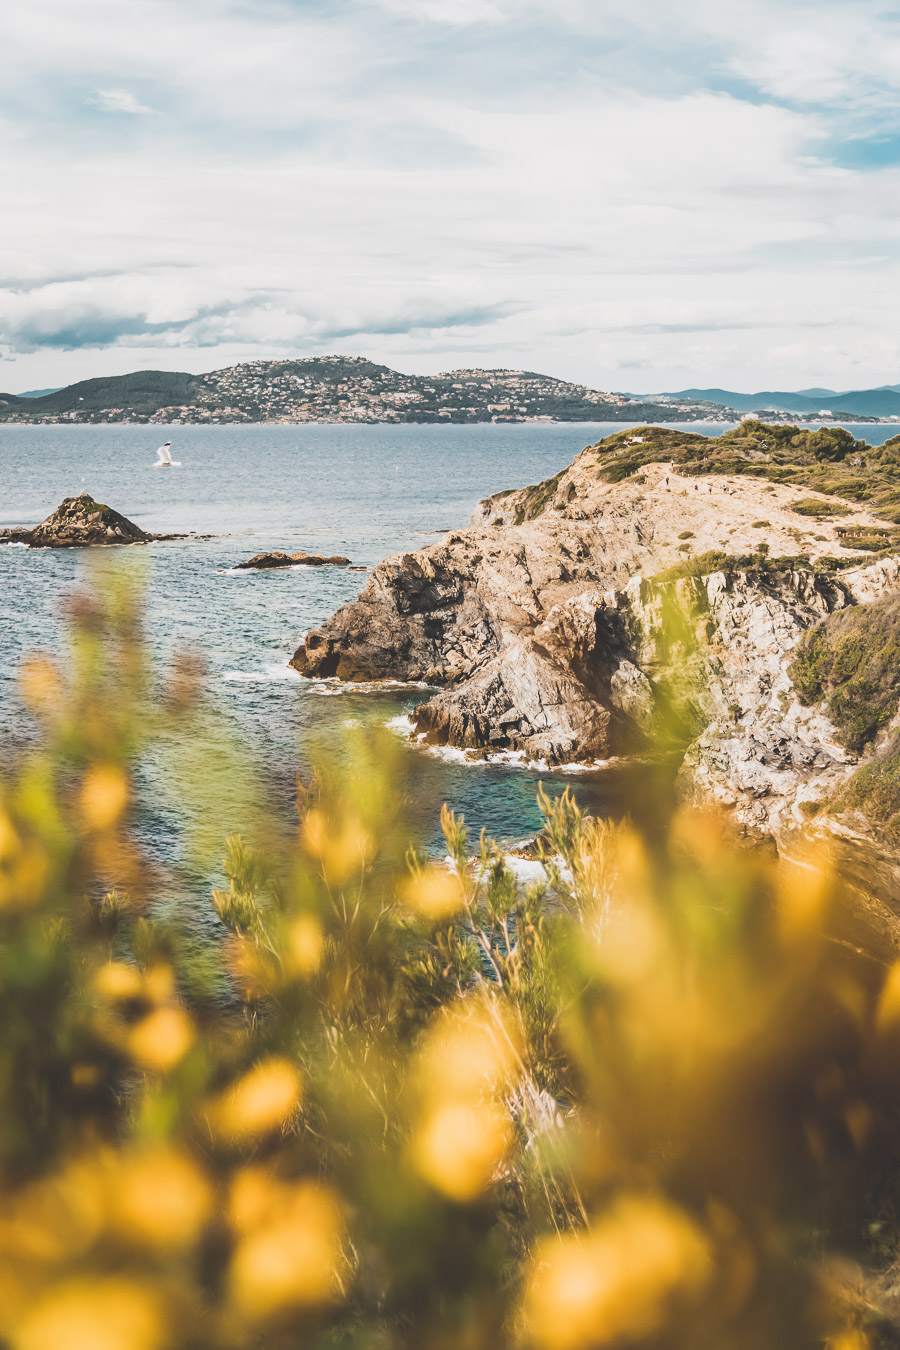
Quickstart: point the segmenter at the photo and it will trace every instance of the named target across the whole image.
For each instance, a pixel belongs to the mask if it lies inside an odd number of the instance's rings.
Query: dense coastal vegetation
[[[199,665],[187,655],[166,673],[149,664],[133,570],[97,570],[93,590],[72,597],[66,657],[29,660],[19,690],[38,731],[34,746],[7,761],[0,792],[0,1344],[18,1350],[576,1350],[895,1350],[900,1344],[900,965],[895,893],[877,889],[900,845],[896,442],[874,450],[845,431],[747,424],[718,440],[648,426],[608,437],[545,482],[485,499],[467,531],[380,564],[362,597],[306,639],[295,660],[347,678],[427,678],[446,687],[417,711],[436,738],[460,734],[476,755],[497,746],[570,756],[575,733],[617,773],[616,820],[589,819],[569,794],[540,797],[543,827],[523,864],[444,807],[442,851],[427,854],[409,823],[402,743],[358,727],[343,754],[304,776],[289,812],[226,732],[211,741]],[[143,760],[177,794],[181,836],[165,866],[142,842]],[[182,868],[209,878],[206,919],[188,910]],[[73,498],[88,544],[111,508]],[[241,831],[219,836],[226,800],[243,799]]]
[[[70,666],[35,658],[22,672],[21,694],[42,730],[42,745],[4,777],[0,807],[0,1238],[4,1251],[0,1337],[15,1350],[152,1350],[518,1347],[527,1350],[819,1348],[897,1345],[895,1271],[898,1231],[900,969],[831,938],[848,898],[822,850],[791,864],[746,851],[713,814],[668,809],[639,825],[592,823],[566,798],[544,801],[543,878],[524,887],[488,839],[472,847],[462,820],[444,812],[447,864],[420,854],[406,826],[398,746],[359,735],[349,771],[326,766],[300,789],[294,822],[252,802],[238,747],[218,746],[248,789],[245,834],[220,842],[226,857],[210,902],[222,926],[202,950],[161,896],[179,883],[144,854],[134,830],[140,757],[160,734],[178,784],[196,783],[212,747],[196,743],[197,668],[184,661],[159,689],[142,648],[137,598],[121,578],[74,602]],[[202,803],[184,798],[185,849],[210,857],[209,783]]]

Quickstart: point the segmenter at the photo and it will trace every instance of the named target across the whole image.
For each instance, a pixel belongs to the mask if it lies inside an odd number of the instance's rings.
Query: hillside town
[[[708,401],[691,400],[674,405],[591,388],[529,371],[473,368],[428,376],[404,374],[361,357],[329,356],[287,361],[255,361],[196,376],[175,372],[138,372],[132,375],[86,381],[38,398],[0,396],[0,417],[9,422],[288,423],[464,423],[546,421],[604,422],[613,421],[709,420],[723,417],[725,410]]]

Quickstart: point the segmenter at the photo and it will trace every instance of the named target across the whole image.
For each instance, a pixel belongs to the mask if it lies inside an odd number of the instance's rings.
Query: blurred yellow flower
[[[227,1215],[230,1225],[236,1232],[245,1233],[261,1224],[274,1210],[280,1193],[280,1185],[266,1168],[255,1164],[238,1169],[232,1176],[227,1205]]]
[[[69,1282],[58,1286],[39,1298],[14,1333],[12,1340],[14,1350],[154,1350],[164,1342],[165,1330],[157,1302],[140,1286],[120,1279],[97,1279]]]
[[[412,1157],[419,1174],[436,1189],[452,1200],[463,1203],[472,1200],[487,1188],[504,1159],[512,1140],[512,1129],[509,1117],[496,1107],[483,1103],[448,1102],[436,1106],[427,1113],[412,1141]]]
[[[544,1241],[534,1259],[525,1304],[527,1323],[535,1344],[543,1350],[578,1350],[582,1347],[598,1347],[648,1336],[662,1326],[679,1301],[699,1295],[707,1284],[712,1270],[712,1256],[708,1240],[687,1214],[663,1200],[649,1197],[625,1196],[590,1231]]]
[[[98,831],[106,830],[115,824],[126,807],[129,797],[128,779],[120,767],[113,765],[99,765],[90,769],[83,780],[79,796],[79,802],[82,819],[89,830]]]
[[[305,976],[313,974],[320,964],[324,943],[324,937],[320,922],[312,915],[304,915],[295,919],[288,927],[285,949],[286,965],[290,972],[297,975]]]
[[[54,1262],[61,1259],[71,1259],[92,1245],[104,1222],[106,1197],[102,1168],[97,1158],[72,1160],[62,1171],[44,1178],[19,1191],[15,1196],[6,1195],[0,1208],[0,1268],[6,1258],[42,1262]]]
[[[861,1330],[846,1330],[826,1342],[826,1350],[870,1350],[871,1342],[867,1336]]]
[[[212,1114],[212,1123],[223,1134],[235,1139],[239,1139],[269,1132],[283,1126],[301,1103],[302,1084],[299,1072],[291,1062],[281,1057],[270,1057],[257,1064],[227,1092],[221,1097]]]
[[[900,1027],[900,959],[891,965],[886,976],[879,998],[876,1011],[876,1026],[880,1032],[895,1031]]]
[[[413,910],[429,921],[438,922],[451,918],[463,908],[465,898],[460,878],[445,867],[434,866],[424,869],[411,878],[404,889],[404,899]]]
[[[208,1182],[196,1164],[184,1154],[166,1149],[157,1149],[124,1159],[112,1175],[112,1207],[114,1224],[130,1238],[150,1246],[163,1247],[185,1246],[195,1241],[208,1219],[212,1209],[212,1193]]]
[[[339,824],[319,809],[313,809],[306,815],[302,830],[303,843],[310,854],[320,860],[326,881],[331,885],[340,886],[363,868],[373,849],[373,839],[358,818],[348,815]]]
[[[138,998],[143,992],[143,980],[140,972],[136,967],[120,961],[109,961],[99,967],[94,976],[93,985],[98,994],[111,1001],[125,1001]]]
[[[807,941],[822,931],[824,917],[834,887],[834,874],[827,854],[823,855],[820,846],[814,853],[811,848],[795,858],[780,860],[777,872],[777,898],[779,929],[783,938],[788,941]]]
[[[14,910],[24,910],[38,905],[43,900],[49,872],[49,858],[44,848],[36,842],[27,841],[7,861],[7,866],[0,870],[0,908],[7,907]]]
[[[319,1305],[330,1301],[338,1291],[336,1272],[340,1251],[342,1228],[338,1206],[330,1191],[310,1182],[290,1188],[289,1199],[280,1214],[269,1222],[254,1228],[239,1243],[232,1260],[229,1275],[230,1289],[235,1305],[242,1314],[254,1319],[267,1317],[287,1308]]]
[[[425,1041],[420,1059],[420,1074],[423,1091],[427,1094],[437,1094],[444,1099],[453,1096],[468,1098],[489,1091],[499,1092],[513,1080],[520,1065],[519,1038],[500,1006],[472,1001],[461,1009],[437,1019]]]
[[[174,1007],[156,1009],[141,1020],[132,1028],[127,1037],[127,1049],[134,1059],[142,1068],[166,1073],[183,1059],[193,1043],[194,1035],[190,1019],[182,1009]]]
[[[7,862],[16,856],[20,849],[20,842],[18,834],[7,813],[0,808],[0,864]]]
[[[19,674],[19,687],[23,701],[32,713],[45,716],[59,715],[63,707],[64,692],[62,683],[57,667],[45,657],[34,656],[25,660],[22,664]]]

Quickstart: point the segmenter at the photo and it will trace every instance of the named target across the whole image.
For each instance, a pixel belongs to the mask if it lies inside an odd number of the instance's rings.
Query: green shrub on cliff
[[[44,739],[3,781],[0,803],[0,1344],[13,1350],[549,1350],[820,1350],[873,1350],[894,1332],[894,1302],[865,1273],[897,1241],[900,965],[888,969],[829,937],[845,899],[822,850],[791,865],[739,846],[716,816],[685,810],[635,826],[588,820],[569,796],[542,799],[544,880],[523,888],[496,847],[445,810],[446,859],[425,857],[405,827],[401,746],[362,735],[348,764],[321,772],[300,790],[294,820],[250,800],[265,794],[248,781],[244,831],[230,835],[208,915],[177,921],[191,901],[144,851],[137,828],[140,761],[154,735],[174,758],[186,849],[199,866],[221,821],[209,767],[242,762],[228,746],[205,739],[197,668],[183,661],[159,691],[144,656],[134,597],[122,584],[75,602],[71,665],[31,660],[20,685]]]
[[[900,457],[895,450],[899,437],[881,447],[872,447],[842,428],[799,429],[795,426],[767,424],[752,419],[716,438],[659,427],[644,427],[611,435],[593,447],[597,475],[608,482],[619,482],[631,476],[648,463],[672,461],[678,471],[687,475],[720,474],[766,477],[774,482],[792,484],[863,504],[890,522],[900,522]],[[794,505],[804,515],[825,515],[828,503],[815,510],[806,501]],[[827,514],[839,514],[846,509],[839,500]]]
[[[838,728],[843,744],[858,753],[872,742],[896,714],[900,697],[900,598],[890,595],[876,602],[836,611],[806,634],[798,645],[790,673],[801,699],[808,704],[825,700],[829,715]]]
[[[844,791],[840,793],[835,806],[862,811],[869,822],[879,826],[890,843],[896,847],[900,844],[900,740],[894,739],[886,750],[861,766]]]
[[[831,517],[837,515],[847,514],[851,509],[839,503],[824,501],[819,498],[811,498],[797,501],[791,504],[791,509],[796,513],[807,517],[820,518]]]

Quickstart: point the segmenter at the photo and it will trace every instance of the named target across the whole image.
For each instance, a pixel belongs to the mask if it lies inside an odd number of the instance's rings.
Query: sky
[[[0,8],[0,390],[13,393],[143,368],[207,371],[243,361],[344,352],[421,373],[471,366],[527,368],[609,390],[859,388],[900,380],[900,8],[875,0],[300,0],[33,0]]]

